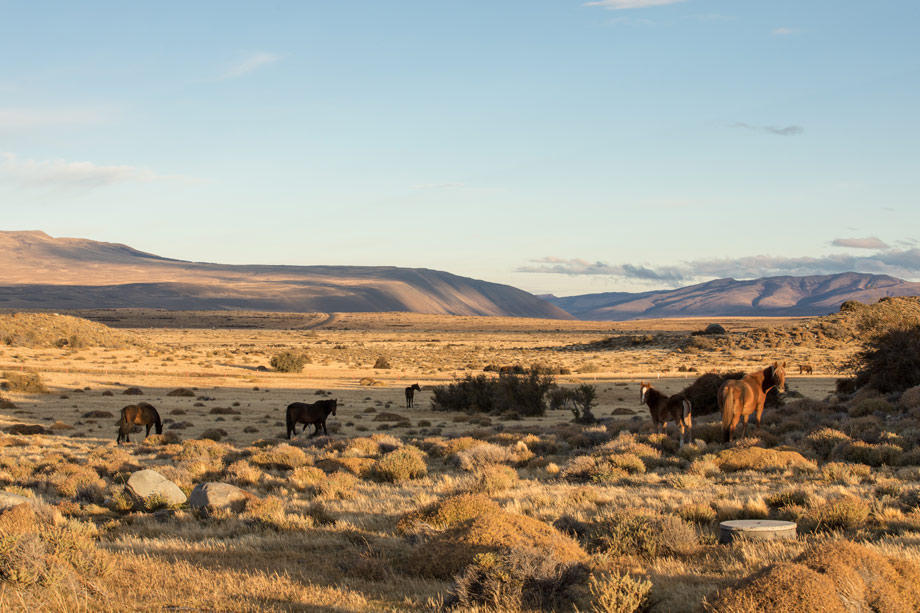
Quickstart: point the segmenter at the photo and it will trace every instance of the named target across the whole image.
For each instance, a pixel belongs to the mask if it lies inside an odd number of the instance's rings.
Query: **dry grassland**
[[[6,378],[38,372],[46,393],[3,391],[0,431],[16,424],[43,425],[46,435],[0,434],[0,489],[36,500],[34,511],[18,507],[0,514],[0,606],[3,610],[416,611],[420,610],[765,611],[763,578],[731,586],[759,571],[780,577],[791,568],[807,567],[830,602],[842,592],[815,546],[854,542],[860,554],[892,566],[885,584],[868,583],[840,602],[914,606],[900,587],[920,560],[920,393],[900,397],[836,397],[833,377],[859,346],[857,339],[768,332],[809,327],[812,320],[678,320],[606,323],[380,314],[295,315],[239,314],[223,329],[218,315],[131,311],[89,313],[118,329],[105,346],[85,346],[77,339],[58,347],[34,335],[35,346],[0,346],[0,368]],[[678,452],[676,435],[654,434],[639,396],[639,380],[674,394],[706,371],[750,371],[778,358],[789,362],[788,388],[802,395],[766,412],[764,430],[740,444],[725,447],[714,415],[695,418],[694,443]],[[576,426],[567,410],[522,419],[432,411],[430,389],[491,365],[552,366],[561,385],[597,385],[596,425]],[[255,495],[240,512],[219,512],[206,518],[155,499],[136,509],[122,491],[127,477],[140,468],[155,468],[187,493],[204,480],[233,483]],[[796,520],[801,536],[792,542],[716,544],[720,520],[762,517]],[[337,397],[338,415],[329,418],[330,437],[283,439],[287,403]],[[116,448],[116,418],[123,405],[149,401],[164,419],[164,434]],[[301,373],[283,374],[267,370],[271,356],[285,350],[305,351],[310,360]],[[721,340],[689,335],[716,321],[733,333]],[[413,410],[404,409],[403,388],[420,382]],[[843,570],[848,582],[861,585],[864,570]],[[815,376],[797,376],[798,363],[814,364]],[[768,348],[748,346],[756,338],[769,338]],[[191,390],[191,396],[167,395],[178,388]],[[384,356],[390,369],[372,368]]]

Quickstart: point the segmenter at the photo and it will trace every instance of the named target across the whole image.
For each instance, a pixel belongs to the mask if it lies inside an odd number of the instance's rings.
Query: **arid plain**
[[[46,314],[8,324],[31,333],[0,348],[0,366],[5,378],[37,372],[45,392],[5,391],[0,430],[19,424],[41,424],[46,435],[0,434],[2,489],[39,501],[25,518],[0,515],[0,554],[9,553],[0,570],[0,606],[6,610],[280,610],[341,611],[487,610],[676,611],[690,610],[757,611],[728,587],[774,563],[787,563],[812,547],[865,546],[865,557],[920,560],[920,522],[914,400],[837,396],[835,383],[861,346],[859,334],[828,334],[820,318],[655,320],[617,323],[397,314],[275,314],[122,310],[72,312],[110,327],[78,322],[67,343],[45,343],[47,327],[66,315]],[[724,445],[715,415],[696,416],[693,443],[678,451],[676,433],[656,434],[639,399],[639,381],[676,394],[705,372],[753,371],[775,360],[786,361],[788,394],[782,407],[766,409],[764,429],[738,444]],[[566,408],[535,416],[434,411],[431,389],[480,373],[490,365],[542,366],[564,387],[595,385],[597,424],[577,426]],[[182,505],[132,505],[122,492],[127,477],[140,468],[154,468],[188,493],[201,481],[228,481],[255,495],[241,511],[201,517]],[[801,535],[792,542],[717,544],[718,520],[756,517],[796,519]],[[285,439],[284,409],[290,402],[338,398],[328,437]],[[117,447],[115,422],[121,407],[140,401],[152,403],[164,419],[164,434]],[[310,359],[300,373],[273,372],[270,357],[286,350],[302,352]],[[414,409],[405,409],[403,389],[419,382]],[[716,322],[729,332],[715,337],[691,335]],[[30,531],[49,536],[28,544],[21,537]],[[799,364],[811,364],[814,375],[798,375]]]

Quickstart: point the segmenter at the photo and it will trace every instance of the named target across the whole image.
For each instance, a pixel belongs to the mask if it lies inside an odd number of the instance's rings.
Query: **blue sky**
[[[556,295],[673,287],[714,278],[866,271],[920,280],[920,44],[915,32],[920,6],[915,0],[887,1],[551,0],[284,2],[0,2],[0,228],[113,241],[174,258],[225,263],[390,265],[434,268]]]

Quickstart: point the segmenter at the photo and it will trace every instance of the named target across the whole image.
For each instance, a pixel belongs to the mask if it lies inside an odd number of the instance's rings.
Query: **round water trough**
[[[737,520],[720,522],[720,535],[719,542],[723,544],[732,543],[738,536],[750,540],[778,540],[795,539],[797,534],[796,523],[787,521],[756,519],[752,520]]]

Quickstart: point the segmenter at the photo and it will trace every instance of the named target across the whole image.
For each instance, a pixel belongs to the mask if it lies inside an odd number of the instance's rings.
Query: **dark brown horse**
[[[162,434],[163,429],[161,420],[157,411],[153,406],[146,402],[141,402],[135,405],[131,405],[124,407],[121,411],[121,416],[117,424],[118,428],[117,443],[126,442],[130,442],[129,434],[135,425],[147,426],[145,436],[149,436],[151,428],[155,426],[155,430],[156,434]]]
[[[414,391],[422,391],[418,383],[416,383],[411,386],[405,388],[406,408],[408,409],[414,407]]]
[[[291,439],[292,435],[296,435],[296,426],[299,422],[304,424],[304,433],[308,425],[313,424],[315,429],[313,437],[317,436],[321,426],[324,434],[328,434],[326,427],[326,421],[329,415],[336,415],[337,399],[325,399],[310,403],[295,402],[288,405],[286,412],[287,438]]]
[[[717,392],[718,405],[722,413],[723,438],[726,443],[734,438],[735,431],[740,419],[744,418],[744,425],[742,431],[742,439],[745,435],[748,419],[752,413],[756,413],[757,428],[760,428],[763,409],[768,392],[775,387],[779,393],[783,393],[785,389],[785,362],[781,365],[777,362],[760,371],[750,373],[740,380],[728,380],[722,383]]]
[[[799,374],[813,374],[813,366],[809,364],[800,364],[799,367]]]
[[[648,406],[656,429],[666,433],[667,421],[674,421],[680,428],[680,447],[682,447],[685,441],[692,442],[692,407],[690,401],[680,394],[668,396],[651,387],[650,383],[641,383],[640,400]]]

